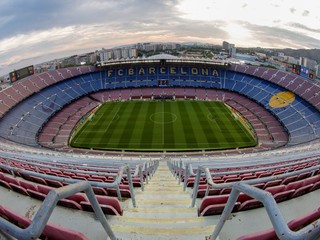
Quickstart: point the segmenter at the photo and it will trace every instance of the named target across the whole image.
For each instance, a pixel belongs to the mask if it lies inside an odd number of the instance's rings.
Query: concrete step
[[[144,191],[136,191],[136,202],[137,206],[135,209],[130,202],[128,202],[127,206],[124,210],[124,215],[121,217],[112,218],[111,223],[112,229],[116,232],[118,237],[125,239],[131,234],[129,239],[187,239],[204,239],[212,233],[214,228],[214,222],[209,218],[198,217],[197,208],[190,208],[191,202],[192,201],[190,192],[183,190],[183,185],[178,182],[170,171],[166,163],[161,162],[154,175],[146,185]],[[137,238],[133,237],[136,233]]]
[[[188,199],[191,204],[191,201],[190,196],[187,195],[183,195],[178,193],[172,192],[171,194],[166,192],[167,193],[149,193],[142,195],[144,196],[136,195],[136,201],[139,201],[141,199],[157,199],[161,200],[162,199],[170,199],[178,201],[186,199]]]
[[[176,223],[174,224],[183,223],[205,223],[209,222],[205,219],[207,218],[200,217],[194,218],[196,217],[186,217],[180,218],[182,217],[170,218],[163,218],[143,217],[127,217],[125,218],[121,217],[117,217],[117,218],[114,222],[118,221],[117,222],[136,223],[155,224],[169,224]]]
[[[181,198],[177,199],[167,198],[168,199],[162,198],[144,199],[136,199],[137,205],[152,205],[157,206],[161,205],[168,206],[181,206],[179,205],[187,206],[191,205],[191,201],[188,196],[188,198]]]
[[[138,218],[162,218],[160,219],[169,218],[167,219],[174,218],[198,218],[197,209],[195,208],[187,208],[189,207],[183,208],[170,207],[156,208],[146,208],[138,207],[138,208],[131,209],[133,208],[127,209],[124,213],[123,218],[129,217]]]
[[[189,192],[185,191],[184,192],[182,188],[177,189],[173,188],[169,187],[171,188],[161,189],[154,188],[156,189],[150,188],[145,189],[142,193],[142,191],[138,193],[137,191],[136,194],[137,195],[144,194],[142,195],[149,194],[174,194],[174,193],[178,194],[182,194],[187,193],[189,194]]]
[[[205,226],[183,227],[182,225],[181,227],[174,225],[174,228],[172,225],[168,227],[163,227],[161,224],[157,226],[151,227],[145,226],[127,225],[129,224],[120,225],[112,224],[112,228],[116,233],[117,231],[117,237],[121,233],[128,233],[132,234],[135,233],[139,235],[139,236],[144,235],[149,235],[149,237],[154,236],[152,237],[161,236],[170,236],[187,235],[191,234],[193,235],[197,235],[198,237],[193,239],[200,239],[202,238],[199,238],[199,234],[206,236],[207,236],[213,233],[214,227],[213,225]],[[138,239],[140,238],[135,238]]]

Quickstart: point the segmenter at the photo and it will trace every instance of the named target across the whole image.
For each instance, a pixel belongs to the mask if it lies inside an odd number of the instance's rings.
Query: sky
[[[320,0],[314,0],[174,0],[0,0],[0,76],[21,67],[75,54],[79,54],[101,49],[140,42],[199,42],[217,44],[221,45],[223,40],[233,43],[238,47],[293,48],[320,48]]]

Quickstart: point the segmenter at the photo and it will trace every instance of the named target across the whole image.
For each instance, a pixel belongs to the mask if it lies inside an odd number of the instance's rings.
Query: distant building
[[[124,48],[106,49],[102,48],[102,49],[99,53],[100,62],[101,61],[105,61],[117,59],[125,59],[135,57],[133,58],[138,57],[138,48],[136,47],[122,47]]]
[[[306,67],[310,69],[315,69],[317,64],[317,62],[311,59],[304,57],[300,57],[300,62],[298,63],[302,66]]]
[[[125,58],[125,59],[129,58],[129,48],[122,48],[121,51],[121,58]]]
[[[236,53],[236,51],[235,44],[232,44],[228,42],[224,41],[223,40],[222,47],[222,48],[230,55],[228,56],[235,57]]]
[[[236,55],[236,48],[235,47],[231,47],[229,50],[229,53],[232,58],[234,58]]]
[[[290,56],[286,56],[285,61],[291,64],[298,64],[299,62],[299,60],[295,58]]]
[[[138,56],[138,49],[136,48],[131,48],[129,52],[129,57],[132,58],[137,58]]]
[[[121,59],[122,57],[122,49],[120,48],[115,49],[113,51],[114,59]]]
[[[316,77],[320,78],[320,64],[318,66],[317,64],[315,70],[316,74]]]
[[[230,45],[228,42],[224,41],[223,40],[222,47],[223,49],[228,50]]]

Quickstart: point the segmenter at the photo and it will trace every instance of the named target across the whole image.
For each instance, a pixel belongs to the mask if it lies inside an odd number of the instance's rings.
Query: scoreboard
[[[31,65],[30,66],[19,69],[9,73],[10,80],[12,83],[29,76],[34,74],[34,67],[35,66]]]
[[[295,64],[293,64],[292,67],[292,72],[303,77],[308,78],[312,80],[314,80],[315,71],[312,69],[307,68],[307,67]]]

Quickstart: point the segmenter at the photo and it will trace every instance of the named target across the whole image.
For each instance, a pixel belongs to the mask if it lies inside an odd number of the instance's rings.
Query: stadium
[[[320,217],[319,193],[320,181],[320,86],[315,82],[292,73],[270,68],[236,64],[206,59],[180,58],[161,53],[152,57],[109,61],[97,65],[63,68],[32,75],[19,80],[0,92],[0,133],[1,141],[0,176],[1,189],[0,212],[0,239],[233,239],[319,239],[320,233],[319,221]]]

